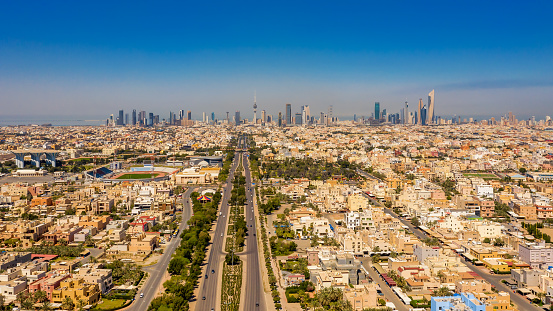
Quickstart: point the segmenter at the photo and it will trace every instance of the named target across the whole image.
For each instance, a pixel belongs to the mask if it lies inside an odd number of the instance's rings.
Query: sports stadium
[[[179,169],[174,167],[155,166],[152,164],[146,163],[142,166],[133,166],[127,169],[113,169],[119,166],[113,165],[105,166],[90,170],[85,172],[86,179],[99,180],[110,183],[116,183],[126,181],[161,181],[170,179],[170,176],[180,171]]]

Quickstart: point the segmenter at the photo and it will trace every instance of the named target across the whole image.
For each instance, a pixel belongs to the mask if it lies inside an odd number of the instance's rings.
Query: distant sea
[[[0,126],[14,126],[21,125],[25,126],[32,125],[37,125],[50,124],[53,126],[96,126],[105,124],[105,117],[91,116],[85,116],[87,117],[79,116],[4,116],[0,115]]]

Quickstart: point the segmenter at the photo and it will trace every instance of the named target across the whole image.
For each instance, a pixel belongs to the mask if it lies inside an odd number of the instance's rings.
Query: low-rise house
[[[92,305],[98,302],[100,297],[100,292],[98,283],[89,283],[82,279],[75,279],[69,278],[64,280],[60,283],[59,287],[52,291],[51,300],[52,303],[62,303],[68,297],[76,304],[79,300],[83,300],[87,305]]]
[[[102,294],[106,294],[113,288],[112,271],[111,269],[105,269],[91,268],[85,267],[87,268],[80,268],[71,276],[75,279],[82,279],[91,284],[97,283]]]
[[[377,291],[379,290],[378,286],[375,282],[370,284],[360,285],[356,285],[352,288],[345,288],[343,291],[343,295],[344,299],[350,302],[354,310],[362,310],[370,308],[374,308],[378,306],[378,295]]]

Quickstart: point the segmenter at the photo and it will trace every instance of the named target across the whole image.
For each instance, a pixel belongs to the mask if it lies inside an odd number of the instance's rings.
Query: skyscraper
[[[127,125],[129,124],[129,115],[127,112],[125,115],[125,120],[124,124]]]
[[[292,104],[288,103],[286,105],[286,124],[288,125],[292,124],[292,120],[291,105]]]
[[[405,124],[409,124],[410,122],[409,111],[408,107],[408,103],[406,100],[405,104],[404,117],[403,123]]]
[[[123,110],[119,110],[119,114],[117,122],[117,125],[124,125],[124,112]]]
[[[281,127],[282,127],[282,112],[279,112],[278,117],[278,126]]]
[[[297,125],[301,125],[302,121],[302,114],[300,113],[296,113],[295,116],[295,124]]]
[[[434,98],[434,90],[432,90],[428,95],[427,117],[427,121],[426,124],[433,124],[434,122],[434,103],[435,105]]]
[[[191,112],[189,109],[187,112],[187,120],[191,120]]]
[[[377,120],[379,120],[381,116],[380,115],[380,104],[379,102],[375,102],[375,111],[374,118]]]
[[[235,114],[235,125],[237,126],[241,123],[240,120],[240,111],[236,111]]]
[[[419,100],[417,119],[417,123],[418,125],[422,125],[423,124],[421,115],[422,117],[423,102],[421,97]]]
[[[253,110],[254,114],[253,117],[253,124],[256,124],[257,123],[256,119],[257,120],[256,114],[257,108],[256,99],[256,95],[254,91],[254,101]]]
[[[133,109],[132,114],[132,124],[133,126],[136,125],[137,120],[136,109]]]
[[[261,123],[263,124],[267,121],[266,116],[266,111],[264,110],[262,110],[262,118],[261,116],[262,121]]]
[[[310,109],[309,105],[306,105],[302,106],[302,123],[307,125],[308,123],[309,125],[311,117],[310,113]]]
[[[214,123],[215,123],[215,114],[213,111],[211,114],[211,122]]]

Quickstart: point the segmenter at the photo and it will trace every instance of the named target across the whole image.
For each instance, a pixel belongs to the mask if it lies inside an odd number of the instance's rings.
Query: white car
[[[140,298],[143,298],[144,297],[144,293],[141,293],[140,296]]]

